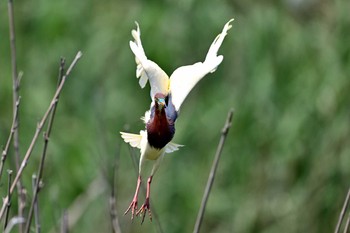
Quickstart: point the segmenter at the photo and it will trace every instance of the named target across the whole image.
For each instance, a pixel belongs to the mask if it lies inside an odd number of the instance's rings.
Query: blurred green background
[[[27,149],[38,122],[48,107],[56,86],[59,60],[61,56],[67,58],[67,68],[79,49],[83,52],[83,56],[67,81],[61,96],[50,142],[44,173],[44,187],[39,196],[42,232],[59,232],[61,214],[67,209],[72,232],[112,232],[109,211],[109,199],[115,163],[117,169],[115,186],[117,210],[122,232],[157,232],[157,224],[147,221],[141,226],[140,219],[130,222],[130,216],[122,215],[132,199],[136,183],[136,173],[130,155],[129,146],[121,141],[119,131],[137,132],[145,126],[139,119],[150,105],[149,88],[140,89],[135,74],[136,65],[128,44],[135,21],[140,23],[143,45],[149,58],[155,61],[169,74],[180,66],[203,61],[212,41],[231,17],[236,19],[219,52],[225,58],[217,70],[202,80],[184,102],[178,122],[174,141],[187,146],[165,158],[153,181],[151,199],[163,232],[192,232],[212,161],[227,113],[232,106],[235,110],[234,123],[227,140],[207,207],[201,232],[261,232],[265,233],[290,232],[333,232],[350,182],[350,90],[350,1],[344,0],[227,1],[222,0],[136,1],[93,1],[53,1],[14,1],[17,43],[18,69],[24,72],[20,90],[20,149],[22,156]],[[0,3],[0,71],[0,145],[5,145],[12,121],[12,87],[7,8],[7,0]],[[28,207],[31,196],[31,177],[38,167],[43,143],[41,137],[22,177],[26,188]],[[0,193],[3,198],[6,194],[6,176],[1,180]],[[5,168],[14,168],[12,148]],[[15,202],[11,214],[16,215]],[[140,194],[140,206],[144,200]]]

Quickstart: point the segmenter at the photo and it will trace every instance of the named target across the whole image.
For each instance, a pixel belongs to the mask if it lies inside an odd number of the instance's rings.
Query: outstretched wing
[[[185,146],[183,145],[178,144],[171,142],[170,142],[166,145],[165,149],[165,153],[171,153],[175,151],[179,150],[179,148]]]
[[[130,144],[133,148],[134,147],[141,149],[141,147],[142,135],[140,134],[135,134],[123,132],[119,132],[121,133],[121,136],[125,142]]]
[[[137,65],[136,76],[138,79],[140,77],[139,84],[143,89],[149,80],[151,88],[151,92],[150,93],[152,101],[156,93],[162,93],[167,96],[169,89],[169,78],[167,74],[154,62],[148,59],[147,58],[143,49],[140,36],[141,34],[139,26],[137,22],[135,22],[137,26],[137,30],[132,30],[132,35],[135,40],[129,42],[130,47],[135,56],[135,60]]]
[[[135,134],[123,132],[119,132],[121,133],[121,136],[125,142],[130,144],[130,146],[138,148],[142,150],[141,148],[143,147],[143,149],[145,148],[145,144],[143,143],[147,143],[147,139],[145,142],[147,135],[146,131],[142,130],[141,132],[140,130],[140,134]],[[183,145],[178,144],[171,142],[169,142],[165,147],[165,153],[171,153],[175,151],[179,150],[180,147],[183,147]]]
[[[181,106],[181,105],[186,97],[192,89],[206,74],[214,72],[223,59],[222,55],[217,56],[217,53],[226,35],[228,30],[233,26],[229,24],[234,20],[230,19],[225,25],[222,31],[215,39],[211,45],[207,54],[204,62],[199,62],[192,65],[184,66],[180,67],[174,71],[170,78],[170,90],[172,94],[173,99],[172,100],[175,107],[178,112]]]

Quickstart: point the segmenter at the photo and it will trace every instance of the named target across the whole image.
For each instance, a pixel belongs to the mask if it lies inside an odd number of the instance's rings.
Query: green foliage
[[[85,1],[73,2],[65,0],[55,2],[37,0],[28,2],[15,1],[15,13],[18,67],[24,74],[21,84],[20,129],[21,155],[25,153],[39,120],[48,106],[55,90],[60,56],[67,57],[67,65],[79,49],[84,55],[67,81],[61,96],[51,138],[44,173],[44,188],[39,194],[42,231],[57,230],[62,210],[70,209],[77,198],[86,196],[92,182],[99,177],[103,177],[100,187],[103,193],[85,203],[79,204],[82,209],[72,232],[111,232],[108,204],[114,163],[117,155],[116,197],[118,216],[123,232],[156,232],[155,224],[147,220],[141,227],[137,218],[132,224],[129,218],[122,215],[131,200],[136,183],[136,176],[127,145],[121,142],[119,134],[127,125],[129,132],[137,132],[144,127],[139,118],[150,105],[149,88],[140,89],[135,74],[136,65],[128,45],[135,20],[140,23],[143,44],[148,57],[156,62],[169,74],[179,66],[190,64],[203,60],[211,43],[229,18],[236,18],[220,51],[224,56],[224,60],[215,73],[209,75],[195,88],[183,105],[174,142],[187,145],[177,152],[166,156],[152,183],[152,203],[164,232],[188,232],[192,231],[214,154],[229,107],[235,107],[233,126],[228,136],[205,215],[201,232],[261,232],[265,233],[284,232],[333,232],[349,184],[350,170],[350,128],[349,124],[350,76],[350,29],[349,1],[276,1],[252,2],[182,0],[178,1]],[[12,121],[12,86],[7,11],[4,0],[0,6],[1,57],[0,62],[0,144],[5,145]],[[31,175],[36,172],[40,159],[42,144],[40,139],[23,175],[29,203],[31,195]],[[1,197],[6,195],[6,179],[2,179],[0,190]],[[12,148],[5,168],[13,167]],[[14,206],[11,214],[17,214]]]

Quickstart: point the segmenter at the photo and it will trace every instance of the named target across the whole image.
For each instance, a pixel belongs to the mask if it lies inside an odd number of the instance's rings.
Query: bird
[[[152,222],[152,216],[150,206],[150,195],[151,183],[154,175],[160,165],[163,158],[166,153],[171,153],[178,150],[182,145],[172,142],[175,132],[175,122],[178,117],[181,105],[187,96],[197,83],[207,74],[215,72],[217,68],[223,60],[223,55],[217,55],[218,51],[221,46],[228,31],[232,26],[231,23],[234,19],[230,19],[224,26],[222,31],[214,40],[211,45],[203,62],[198,62],[192,65],[188,65],[177,68],[170,77],[153,61],[148,59],[143,48],[141,41],[141,33],[139,25],[136,21],[136,28],[131,31],[134,41],[130,41],[129,44],[131,50],[135,56],[136,66],[136,76],[139,80],[140,87],[144,88],[149,81],[150,87],[150,91],[151,103],[150,108],[141,119],[145,122],[145,129],[141,130],[138,134],[124,132],[120,132],[122,139],[132,147],[140,148],[140,153],[139,168],[136,189],[132,200],[124,215],[131,211],[131,219],[142,214],[142,219],[141,224],[143,224],[147,211]],[[138,196],[140,187],[142,180],[142,170],[146,160],[155,161],[147,181],[146,196],[144,204],[138,210]]]

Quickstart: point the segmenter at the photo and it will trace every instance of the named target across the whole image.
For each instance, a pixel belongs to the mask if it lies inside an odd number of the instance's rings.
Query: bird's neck
[[[153,115],[147,124],[146,129],[147,127],[148,141],[152,147],[154,147],[158,149],[162,149],[168,143],[172,140],[173,137],[175,132],[174,121],[168,118],[166,113],[165,108],[160,109],[156,106],[155,106]]]
[[[165,108],[160,109],[156,108],[155,111],[155,113],[153,119],[151,119],[153,126],[159,129],[168,128],[168,127],[171,123],[168,119],[166,113]]]

